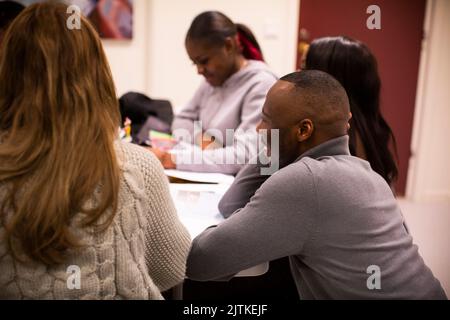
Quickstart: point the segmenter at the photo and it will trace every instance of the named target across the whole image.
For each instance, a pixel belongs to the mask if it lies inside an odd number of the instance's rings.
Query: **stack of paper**
[[[221,184],[210,185],[200,184],[170,184],[170,191],[179,217],[181,221],[187,228],[192,238],[194,238],[209,226],[218,224],[224,220],[223,216],[219,213],[218,204],[221,198],[229,186]]]
[[[176,170],[165,170],[165,174],[169,177],[177,178],[187,182],[198,183],[205,183],[222,184],[231,185],[234,180],[234,176],[217,173],[206,173],[192,172]]]

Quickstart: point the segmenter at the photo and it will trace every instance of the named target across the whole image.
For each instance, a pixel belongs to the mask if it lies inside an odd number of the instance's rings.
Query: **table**
[[[198,184],[170,183],[170,190],[179,217],[181,221],[185,226],[193,239],[208,227],[219,223],[224,220],[218,209],[218,204],[221,198],[228,188],[228,184]],[[239,272],[236,277],[243,277],[260,276],[267,272],[269,267],[269,262]]]

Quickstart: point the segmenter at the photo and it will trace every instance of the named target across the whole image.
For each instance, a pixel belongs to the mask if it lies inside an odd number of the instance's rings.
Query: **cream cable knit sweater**
[[[70,251],[67,262],[56,267],[48,267],[43,264],[29,261],[24,263],[14,260],[8,252],[4,240],[0,241],[0,299],[163,299],[161,292],[170,288],[182,281],[185,274],[185,266],[190,244],[189,234],[178,218],[169,192],[168,183],[158,160],[149,152],[135,145],[118,143],[117,148],[123,174],[119,195],[119,209],[111,225],[103,234],[93,233],[91,229],[83,229],[75,227],[76,222],[80,220],[80,216],[75,216],[71,224],[72,231],[86,244],[84,248]],[[75,274],[68,273],[69,266],[78,266],[80,270],[80,289],[73,288]],[[0,200],[5,191],[4,187],[0,186]],[[0,240],[5,229],[0,225]]]

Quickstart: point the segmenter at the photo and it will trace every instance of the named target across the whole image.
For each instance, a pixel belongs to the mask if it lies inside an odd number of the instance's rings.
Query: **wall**
[[[146,71],[146,67],[149,61],[147,52],[148,48],[148,38],[149,32],[148,28],[149,4],[149,0],[134,0],[133,31],[133,39],[128,41],[108,40],[103,40],[104,49],[108,58],[115,82],[118,96],[130,90],[145,92],[147,91],[148,75]]]
[[[427,6],[427,15],[425,25],[425,36],[423,44],[414,125],[412,144],[412,155],[410,162],[407,195],[410,199],[418,201],[443,201],[450,202],[450,111],[450,0],[429,0]]]
[[[248,25],[254,32],[262,47],[267,62],[277,74],[282,75],[293,71],[295,67],[299,2],[295,0],[242,0],[135,0],[134,31],[134,39],[128,42],[104,41],[105,47],[111,66],[119,95],[130,90],[137,90],[148,94],[153,97],[168,98],[177,107],[185,103],[191,96],[202,79],[196,74],[196,70],[187,56],[184,46],[184,37],[193,18],[199,13],[206,10],[219,10],[230,16],[236,22],[242,22]]]

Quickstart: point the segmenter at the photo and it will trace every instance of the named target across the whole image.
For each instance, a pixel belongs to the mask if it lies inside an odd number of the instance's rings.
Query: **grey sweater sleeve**
[[[313,214],[317,211],[317,205],[312,175],[306,165],[302,164],[296,166],[295,170],[282,170],[270,177],[260,188],[245,207],[217,226],[211,227],[194,239],[188,259],[187,268],[187,276],[192,279],[202,281],[222,279],[256,265],[282,257],[301,253],[314,228]],[[294,188],[296,179],[302,179],[301,189]],[[295,203],[291,201],[294,197],[296,199]]]
[[[200,102],[203,95],[205,91],[205,85],[206,84],[202,83],[197,90],[194,95],[188,103],[182,108],[180,112],[176,114],[171,127],[172,131],[183,129],[187,130],[190,134],[193,139],[196,139],[193,137],[194,131],[194,122],[199,120],[200,114]],[[194,143],[194,140],[191,140],[190,143]],[[175,138],[179,138],[176,135]]]
[[[249,202],[251,198],[260,187],[270,176],[260,174],[261,169],[259,165],[255,164],[248,164],[237,175],[233,183],[221,199],[218,206],[220,212],[226,219],[233,214],[233,213],[242,208]]]

